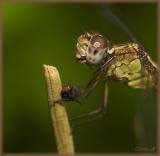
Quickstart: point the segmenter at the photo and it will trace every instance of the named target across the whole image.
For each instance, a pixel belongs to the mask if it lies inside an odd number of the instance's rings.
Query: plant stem
[[[60,154],[74,154],[74,148],[73,139],[70,127],[68,118],[65,107],[61,103],[61,95],[60,95],[62,88],[61,81],[58,70],[57,71],[56,67],[45,65],[44,66],[44,70],[47,87],[48,93],[48,99],[49,107],[51,115],[53,127],[54,127],[54,131],[56,139],[57,147],[59,155]]]

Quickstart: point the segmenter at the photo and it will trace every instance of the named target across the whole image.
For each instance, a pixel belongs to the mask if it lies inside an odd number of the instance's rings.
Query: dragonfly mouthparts
[[[86,63],[86,56],[80,56],[82,57],[77,57],[77,61],[82,64]]]

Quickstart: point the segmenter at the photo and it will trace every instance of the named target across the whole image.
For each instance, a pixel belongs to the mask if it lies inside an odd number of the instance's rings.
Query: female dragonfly
[[[108,88],[108,81],[111,80],[117,81],[132,88],[152,88],[157,89],[158,78],[158,74],[157,65],[154,63],[141,45],[137,43],[129,43],[121,45],[110,45],[110,42],[101,34],[97,32],[86,32],[78,37],[76,57],[79,63],[89,65],[94,65],[98,67],[93,77],[84,89],[80,86],[67,86],[63,88],[61,93],[63,100],[68,101],[79,101],[79,99],[87,97],[94,88],[101,77],[105,75],[106,79],[104,86],[104,95],[103,102],[98,109],[86,114],[80,116],[76,118],[72,121],[76,121],[80,119],[85,119],[89,117],[94,119],[103,115],[106,111],[107,102]]]

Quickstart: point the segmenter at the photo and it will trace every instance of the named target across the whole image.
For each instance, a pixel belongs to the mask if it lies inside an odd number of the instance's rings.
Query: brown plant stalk
[[[68,118],[65,107],[64,106],[60,101],[61,101],[61,95],[60,95],[62,88],[61,80],[57,68],[52,66],[44,65],[44,70],[46,82],[48,93],[48,100],[50,112],[51,113],[52,123],[54,128],[54,132],[56,140],[58,152],[60,154],[74,154],[74,146],[73,139],[72,135]]]

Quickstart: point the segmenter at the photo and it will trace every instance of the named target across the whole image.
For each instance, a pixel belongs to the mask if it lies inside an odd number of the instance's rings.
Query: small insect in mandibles
[[[87,97],[94,88],[101,77],[105,76],[106,78],[104,86],[104,95],[103,102],[98,109],[86,114],[80,116],[72,120],[75,121],[82,119],[85,119],[89,117],[92,119],[102,116],[105,112],[107,104],[108,86],[108,81],[112,80],[120,82],[129,87],[134,88],[142,88],[140,89],[152,88],[157,89],[158,78],[158,74],[157,65],[154,63],[141,45],[137,43],[129,43],[121,45],[110,45],[110,42],[101,34],[97,32],[87,32],[79,36],[77,44],[77,50],[76,57],[79,63],[89,65],[96,65],[97,69],[93,77],[89,82],[86,87],[83,88],[79,86],[67,86],[63,88],[61,93],[63,100],[68,101],[79,101],[79,100]]]

